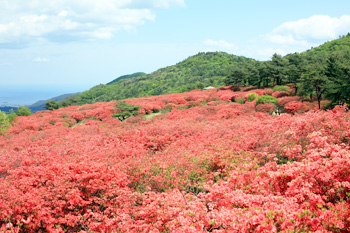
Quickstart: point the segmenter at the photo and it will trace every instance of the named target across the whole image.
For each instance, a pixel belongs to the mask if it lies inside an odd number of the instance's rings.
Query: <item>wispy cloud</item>
[[[32,61],[39,62],[47,62],[50,60],[48,58],[42,57],[38,57],[36,58]]]

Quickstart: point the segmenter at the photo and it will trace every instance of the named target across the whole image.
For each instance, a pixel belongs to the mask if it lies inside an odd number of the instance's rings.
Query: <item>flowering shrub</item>
[[[256,106],[256,111],[262,112],[271,113],[275,111],[276,107],[274,104],[270,103],[264,103],[266,104],[261,104]]]
[[[292,101],[290,102],[284,106],[284,107],[286,111],[286,112],[294,114],[297,113],[301,113],[306,111],[310,109],[304,104],[304,103],[296,101]]]
[[[345,105],[328,111],[310,111],[302,114],[273,116],[266,114],[274,107],[274,103],[262,103],[255,106],[255,100],[244,104],[228,102],[220,98],[228,94],[227,89],[176,94],[125,100],[129,104],[140,106],[139,115],[120,121],[112,117],[114,102],[69,107],[51,111],[43,111],[27,117],[19,117],[6,134],[0,136],[0,232],[350,232],[350,127],[350,114]],[[284,105],[291,113],[313,108],[313,103],[290,101]],[[140,113],[147,113],[148,109],[160,109],[156,116],[145,119]],[[231,92],[240,96],[247,96],[247,92]],[[209,99],[214,99],[205,105],[200,102]],[[288,100],[283,97],[278,103]]]
[[[285,91],[275,91],[272,95],[273,97],[277,98],[286,97],[284,96],[289,96],[289,92]]]
[[[276,103],[281,107],[283,107],[290,102],[295,101],[299,101],[301,98],[298,96],[287,96],[285,97],[279,98],[278,102]]]
[[[279,100],[275,97],[267,95],[262,95],[264,96],[259,96],[256,101],[257,106],[258,105],[260,104],[271,103],[276,104],[278,101]]]

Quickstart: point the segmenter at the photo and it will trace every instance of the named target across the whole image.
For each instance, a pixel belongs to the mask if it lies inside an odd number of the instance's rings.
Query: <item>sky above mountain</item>
[[[30,104],[34,98],[43,99],[66,93],[82,91],[101,83],[106,83],[122,75],[141,71],[149,73],[163,67],[171,65],[199,52],[214,51],[222,51],[266,61],[276,52],[282,55],[294,52],[301,52],[348,33],[350,29],[350,0],[300,0],[286,1],[268,0],[264,1],[252,0],[241,1],[231,0],[63,0],[56,1],[38,0],[0,0],[0,102]],[[20,94],[27,98],[19,98]]]

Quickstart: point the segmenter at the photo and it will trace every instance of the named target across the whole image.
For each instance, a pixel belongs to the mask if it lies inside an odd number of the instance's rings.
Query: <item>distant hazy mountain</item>
[[[72,95],[79,94],[77,93],[72,93],[70,94],[65,94],[55,97],[45,100],[41,100],[34,103],[35,104],[27,105],[27,106],[31,111],[33,113],[40,111],[46,110],[44,107],[47,101],[51,100],[60,101],[64,100],[65,98],[70,96]],[[23,105],[18,105],[10,104],[6,102],[0,102],[0,111],[2,111],[8,113],[12,108],[15,112],[16,111],[18,107],[22,106]]]
[[[7,102],[0,102],[0,107],[18,107],[22,105],[15,104],[11,104]]]
[[[38,111],[47,110],[44,107],[47,101],[53,100],[56,101],[61,101],[65,99],[65,98],[79,93],[71,93],[69,94],[65,94],[55,97],[45,100],[41,100],[36,102],[33,104],[27,106],[30,110],[31,108],[32,113],[34,113]]]

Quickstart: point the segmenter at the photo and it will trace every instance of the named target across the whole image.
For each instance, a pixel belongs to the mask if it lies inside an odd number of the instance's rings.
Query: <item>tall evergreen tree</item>
[[[271,62],[269,64],[269,73],[271,77],[274,81],[272,82],[277,85],[281,85],[286,81],[287,71],[288,60],[280,55],[275,53],[276,54],[273,54]]]
[[[327,92],[329,87],[331,83],[327,76],[325,75],[325,71],[323,66],[322,65],[322,64],[315,63],[308,66],[307,65],[307,70],[302,74],[301,79],[301,85],[304,92],[304,94],[308,93],[312,99],[313,92],[316,95],[319,109],[321,108],[321,107],[320,103],[323,95]]]
[[[325,75],[329,78],[331,82],[327,96],[332,102],[332,105],[336,105],[340,102],[350,104],[350,63],[349,61],[350,57],[350,53],[341,53],[337,52],[330,55],[328,59],[327,59]]]
[[[301,55],[297,53],[292,53],[294,54],[290,54],[287,56],[288,62],[288,66],[286,67],[288,75],[286,81],[288,83],[292,83],[294,86],[294,91],[295,95],[297,94],[301,76],[303,72],[305,64],[305,61]]]
[[[115,117],[121,121],[123,121],[131,116],[135,115],[139,112],[140,108],[141,107],[133,105],[122,101],[118,101],[116,105],[114,106],[115,108],[111,110],[117,111],[118,112],[114,114],[111,116]]]

